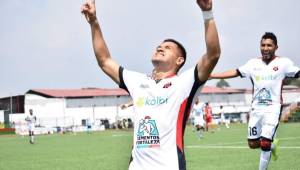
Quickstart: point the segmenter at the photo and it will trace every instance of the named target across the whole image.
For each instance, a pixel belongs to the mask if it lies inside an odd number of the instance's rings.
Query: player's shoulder
[[[142,73],[135,71],[125,69],[122,71],[123,77],[124,78],[130,81],[135,82],[138,80],[139,81],[144,81],[150,79],[150,76],[144,73]]]
[[[292,60],[286,57],[276,56],[276,59],[280,62],[285,62],[289,63],[293,61]]]

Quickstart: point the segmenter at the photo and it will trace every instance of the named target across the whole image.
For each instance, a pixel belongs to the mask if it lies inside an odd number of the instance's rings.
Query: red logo
[[[170,82],[166,84],[162,87],[164,88],[168,88],[173,84]]]
[[[278,66],[276,66],[274,67],[273,68],[274,71],[278,71]]]

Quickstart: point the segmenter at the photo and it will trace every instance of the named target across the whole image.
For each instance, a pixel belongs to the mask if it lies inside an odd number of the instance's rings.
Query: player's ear
[[[185,59],[182,57],[178,57],[176,61],[176,64],[179,66],[183,64]]]

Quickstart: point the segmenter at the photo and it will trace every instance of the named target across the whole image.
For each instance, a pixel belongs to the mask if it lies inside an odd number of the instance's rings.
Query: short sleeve
[[[120,82],[119,87],[125,90],[131,94],[132,94],[133,89],[138,89],[140,84],[139,82],[144,82],[147,77],[147,75],[140,73],[132,71],[127,70],[122,67],[120,67],[119,70],[119,74]]]
[[[200,93],[201,90],[206,81],[203,82],[199,80],[198,75],[197,66],[196,66],[187,70],[181,74],[179,75],[178,80],[178,90],[180,90],[183,96],[187,96],[192,97],[196,95],[196,93]]]
[[[251,70],[252,64],[251,65],[252,61],[251,63],[252,60],[249,60],[247,63],[241,66],[237,69],[238,74],[242,77],[250,77]]]
[[[299,77],[300,68],[294,65],[294,64],[290,59],[286,58],[287,65],[285,75],[287,77],[295,78],[293,77]]]

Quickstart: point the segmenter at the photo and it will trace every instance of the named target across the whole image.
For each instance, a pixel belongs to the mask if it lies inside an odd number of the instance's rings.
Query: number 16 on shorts
[[[248,127],[248,133],[249,137],[254,137],[255,136],[256,138],[257,134],[257,127]]]

